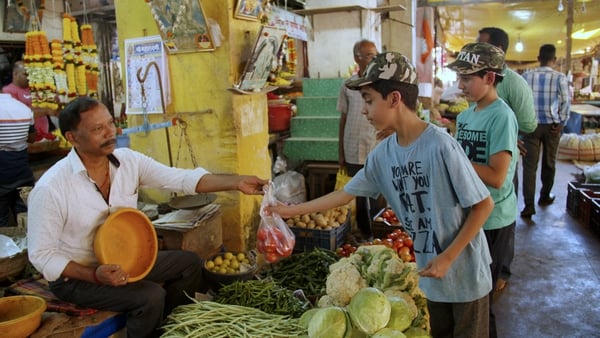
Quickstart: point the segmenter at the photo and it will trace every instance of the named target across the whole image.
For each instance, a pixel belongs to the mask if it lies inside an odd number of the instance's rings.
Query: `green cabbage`
[[[319,309],[315,308],[311,309],[310,309],[303,313],[299,319],[299,325],[306,329],[308,328],[308,324],[309,324],[311,320],[314,315]]]
[[[310,338],[345,338],[348,330],[348,325],[346,313],[343,308],[336,307],[319,308],[312,316],[308,325],[308,334]]]
[[[370,337],[373,338],[406,338],[406,337],[402,332],[402,331],[390,328],[383,328],[375,333],[375,334]]]
[[[353,296],[347,308],[348,313],[352,322],[355,327],[368,334],[371,335],[383,328],[387,325],[390,319],[391,309],[391,305],[386,296],[378,288],[368,287],[360,290]]]
[[[401,331],[405,330],[411,326],[412,320],[411,311],[408,304],[403,298],[396,296],[392,297],[387,297],[391,305],[391,312],[390,319],[386,327],[389,328]]]
[[[424,329],[416,327],[412,327],[403,332],[406,337],[409,338],[430,338],[431,336]]]

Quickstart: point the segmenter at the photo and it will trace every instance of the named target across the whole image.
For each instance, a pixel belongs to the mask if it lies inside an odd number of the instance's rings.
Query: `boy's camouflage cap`
[[[455,71],[459,74],[472,74],[483,70],[490,69],[499,70],[503,68],[505,60],[503,51],[499,48],[488,43],[481,43],[479,42],[466,44],[459,53],[454,62],[450,63],[447,67]]]
[[[418,81],[416,70],[405,56],[396,52],[386,52],[377,55],[368,65],[363,77],[346,83],[346,87],[350,89],[356,90],[363,86],[373,83],[380,80],[387,80],[400,82],[417,85]]]

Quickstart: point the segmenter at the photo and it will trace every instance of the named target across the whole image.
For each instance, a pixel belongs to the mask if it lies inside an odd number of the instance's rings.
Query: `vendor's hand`
[[[269,183],[268,181],[259,178],[255,176],[239,176],[238,186],[238,190],[246,194],[251,195],[264,195],[263,186]]]
[[[518,140],[517,143],[519,151],[521,156],[525,156],[527,154],[527,150],[525,146],[524,145],[524,141],[520,140]]]
[[[98,266],[95,271],[95,273],[97,280],[106,285],[119,286],[126,285],[128,281],[129,275],[125,271],[121,269],[120,265],[114,264],[104,264]]]
[[[438,256],[429,261],[425,267],[418,272],[419,276],[424,277],[436,278],[440,279],[446,275],[448,270],[450,267],[450,262],[446,262],[442,254]]]

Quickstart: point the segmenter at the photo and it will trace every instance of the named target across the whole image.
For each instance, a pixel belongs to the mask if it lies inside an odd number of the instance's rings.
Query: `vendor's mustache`
[[[100,145],[102,147],[107,147],[113,145],[115,145],[117,141],[116,142],[116,138],[109,140],[105,142]]]

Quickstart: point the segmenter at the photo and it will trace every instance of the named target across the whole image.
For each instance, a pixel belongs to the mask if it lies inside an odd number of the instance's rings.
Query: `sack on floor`
[[[560,139],[559,144],[557,158],[559,160],[579,160],[579,134],[569,133],[567,134],[563,134]]]

